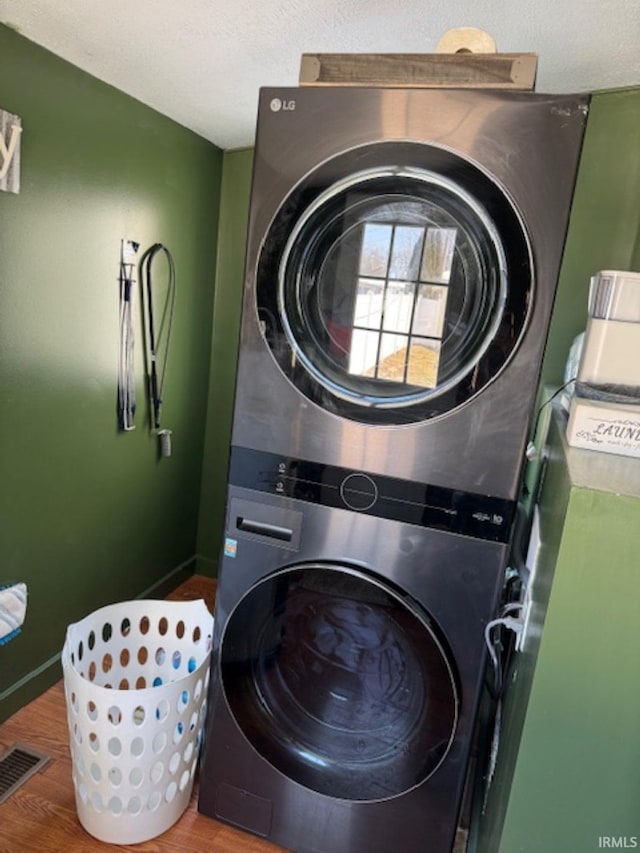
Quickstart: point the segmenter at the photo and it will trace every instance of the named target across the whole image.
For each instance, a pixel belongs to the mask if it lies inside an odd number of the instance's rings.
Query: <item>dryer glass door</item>
[[[336,565],[310,564],[280,571],[255,585],[232,611],[224,631],[220,654],[220,677],[228,705],[239,728],[262,757],[289,778],[317,792],[342,799],[365,801],[392,798],[418,785],[434,773],[447,754],[457,727],[458,691],[449,656],[426,614],[386,585],[358,571]]]
[[[268,342],[287,376],[314,401],[345,416],[364,421],[399,423],[429,418],[462,404],[496,377],[513,350],[526,322],[532,279],[527,242],[515,212],[499,189],[472,165],[441,151],[431,163],[426,146],[398,146],[385,155],[407,165],[385,165],[380,145],[368,157],[383,163],[331,180],[350,165],[332,163],[334,176],[327,166],[306,180],[283,206],[268,235],[257,272],[258,303]],[[367,159],[361,151],[360,164]]]

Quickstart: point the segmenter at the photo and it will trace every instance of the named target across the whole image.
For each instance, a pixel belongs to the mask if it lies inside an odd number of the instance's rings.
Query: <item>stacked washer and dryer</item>
[[[300,853],[442,853],[452,850],[486,668],[484,630],[500,606],[531,417],[561,259],[589,98],[465,90],[302,88],[262,90],[259,107],[223,553],[217,594],[208,717],[200,784],[199,810]]]

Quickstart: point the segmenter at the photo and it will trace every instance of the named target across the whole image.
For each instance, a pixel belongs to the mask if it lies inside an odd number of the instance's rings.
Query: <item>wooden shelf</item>
[[[534,89],[538,57],[535,53],[515,54],[460,53],[446,54],[302,54],[299,81],[301,86],[346,86],[448,88],[468,88],[530,90]]]

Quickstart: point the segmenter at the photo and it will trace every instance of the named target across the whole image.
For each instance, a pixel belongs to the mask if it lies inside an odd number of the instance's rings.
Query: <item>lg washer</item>
[[[217,597],[208,718],[200,786],[199,810],[302,853],[446,853],[453,845],[485,671],[484,628],[496,613],[504,580],[529,423],[559,270],[589,98],[459,90],[304,88],[264,90],[260,97],[223,554]]]

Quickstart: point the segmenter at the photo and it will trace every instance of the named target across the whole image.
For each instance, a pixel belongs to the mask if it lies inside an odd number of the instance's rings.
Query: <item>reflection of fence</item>
[[[421,294],[417,301],[413,323],[412,334],[425,336],[438,339],[442,339],[447,296],[447,289],[439,286],[426,286],[421,288]]]
[[[354,328],[349,355],[349,372],[353,375],[373,376],[401,382],[407,380],[415,384],[431,387],[435,384],[434,371],[437,367],[443,309],[442,288],[423,288],[414,310],[414,294],[387,288],[386,299],[381,293],[369,292],[359,294],[356,300],[354,325],[362,328]],[[428,369],[413,370],[418,351],[413,347],[409,356],[409,345],[412,334],[437,339],[420,342],[419,350],[423,355],[430,350]],[[410,372],[406,376],[407,365]]]
[[[409,292],[404,292],[388,287],[384,301],[384,322],[383,318],[383,297],[381,292],[360,292],[356,299],[353,326],[405,335],[411,334],[436,338],[441,338],[446,302],[446,289],[438,286],[421,286],[417,298],[414,296],[413,289]]]
[[[384,330],[408,335],[410,327],[413,304],[413,295],[398,293],[388,290],[384,307]],[[361,326],[374,330],[378,330],[382,328],[383,297],[381,293],[370,293],[358,294],[356,301],[354,325]]]

